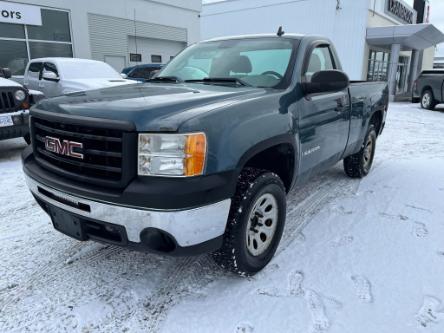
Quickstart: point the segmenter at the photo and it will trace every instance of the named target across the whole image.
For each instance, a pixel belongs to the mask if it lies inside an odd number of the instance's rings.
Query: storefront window
[[[13,38],[19,38],[23,39],[25,38],[25,34],[24,25],[14,24],[0,23],[0,37]]]
[[[71,57],[73,56],[72,52],[72,48],[70,44],[49,43],[43,42],[29,42],[29,46],[31,59],[46,57],[55,57],[53,56],[62,57]]]
[[[42,18],[42,26],[28,26],[28,38],[35,40],[58,41],[69,42],[71,41],[70,32],[69,21],[69,17],[67,12],[43,9],[41,10]]]
[[[36,26],[7,23],[0,23],[0,67],[5,67],[10,69],[13,75],[23,75],[24,71],[29,59],[44,57],[73,57],[73,52],[71,38],[69,13],[65,11],[45,9],[41,8],[42,22],[42,26]]]
[[[0,68],[9,68],[13,75],[22,75],[28,61],[28,57],[26,43],[25,41],[21,41],[3,40],[0,39]]]
[[[368,64],[368,68],[367,81],[387,81],[388,77],[388,73],[390,53],[388,52],[371,50],[370,52]]]

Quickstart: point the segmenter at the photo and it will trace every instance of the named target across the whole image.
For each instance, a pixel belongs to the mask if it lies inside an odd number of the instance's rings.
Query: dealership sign
[[[400,0],[387,0],[386,3],[386,13],[395,18],[404,22],[404,23],[411,24],[416,24],[416,20],[417,14],[415,10],[402,1]]]
[[[40,7],[20,4],[8,2],[0,1],[0,22],[7,23],[35,25],[42,26],[42,20]]]

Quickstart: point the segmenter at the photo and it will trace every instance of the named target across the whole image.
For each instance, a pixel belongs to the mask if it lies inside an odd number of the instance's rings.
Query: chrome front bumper
[[[151,210],[142,208],[138,209],[121,206],[115,204],[95,201],[91,199],[83,198],[61,192],[55,189],[46,186],[25,175],[27,184],[32,193],[41,200],[49,204],[60,208],[71,213],[95,220],[122,226],[125,228],[128,240],[137,243],[141,242],[140,233],[147,228],[155,228],[166,232],[173,236],[179,246],[184,247],[193,246],[218,237],[224,233],[228,217],[231,202],[230,198],[217,203],[192,209],[184,210]],[[89,207],[89,211],[71,206],[63,202],[68,202],[78,207]]]

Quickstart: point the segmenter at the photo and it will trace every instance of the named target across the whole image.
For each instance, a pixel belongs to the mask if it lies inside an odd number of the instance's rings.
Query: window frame
[[[342,69],[337,59],[336,53],[333,51],[331,43],[325,40],[320,40],[322,41],[317,41],[313,43],[312,44],[305,53],[303,65],[301,73],[301,81],[302,83],[306,83],[308,82],[306,74],[310,63],[311,57],[315,49],[323,47],[327,47],[331,60],[333,66],[333,70],[342,70]]]

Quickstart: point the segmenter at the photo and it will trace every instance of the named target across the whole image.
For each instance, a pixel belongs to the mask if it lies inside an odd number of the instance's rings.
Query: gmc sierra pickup
[[[79,240],[93,240],[173,255],[190,255],[210,251],[218,265],[241,275],[253,275],[264,267],[272,258],[280,241],[286,217],[286,193],[309,178],[343,160],[345,172],[350,177],[363,177],[369,173],[375,152],[376,141],[384,126],[388,103],[388,91],[385,83],[371,82],[351,82],[343,71],[334,47],[328,39],[314,36],[280,35],[241,36],[200,42],[184,50],[147,83],[74,93],[42,101],[32,109],[30,125],[32,145],[22,153],[23,167],[30,190],[40,205],[51,217],[55,229]]]

